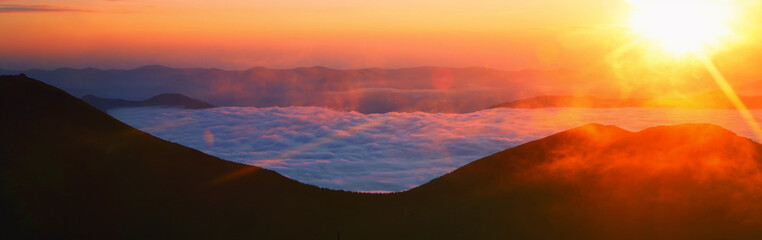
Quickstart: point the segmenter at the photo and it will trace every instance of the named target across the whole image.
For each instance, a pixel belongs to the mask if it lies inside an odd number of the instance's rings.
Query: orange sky
[[[0,32],[9,34],[0,39],[0,68],[17,69],[71,67],[128,68],[151,64],[160,64],[175,67],[215,67],[227,69],[244,69],[256,66],[283,68],[320,65],[336,68],[403,67],[428,65],[457,67],[486,66],[507,70],[528,68],[545,69],[567,68],[589,72],[612,64],[606,58],[613,51],[633,38],[626,25],[633,7],[624,0],[599,0],[553,1],[549,0],[515,1],[496,0],[482,1],[451,0],[447,1],[415,0],[336,0],[318,1],[296,0],[226,0],[212,1],[190,0],[22,0],[0,0]],[[760,60],[760,46],[752,39],[746,39],[744,43],[719,53],[731,56],[728,64],[737,69],[736,63]],[[748,32],[758,32],[758,26],[746,24]]]

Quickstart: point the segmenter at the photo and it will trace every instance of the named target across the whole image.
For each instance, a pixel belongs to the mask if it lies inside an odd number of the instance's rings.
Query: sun
[[[630,25],[633,30],[643,36],[657,43],[666,50],[675,54],[680,55],[687,53],[701,53],[719,47],[721,40],[730,34],[729,24],[733,16],[732,4],[726,1],[698,0],[628,0],[636,9],[630,20]]]

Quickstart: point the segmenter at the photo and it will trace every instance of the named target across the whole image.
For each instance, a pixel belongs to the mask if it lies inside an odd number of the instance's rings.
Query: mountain
[[[710,94],[703,94],[695,96],[682,98],[651,98],[653,99],[641,98],[611,99],[599,98],[587,96],[580,97],[574,96],[541,96],[516,100],[488,107],[487,109],[502,108],[523,108],[527,109],[550,108],[566,107],[577,108],[616,108],[639,107],[678,108],[696,108],[719,109],[734,109],[735,107],[722,93],[712,93]],[[762,96],[741,96],[742,101],[751,109],[762,109]]]
[[[529,109],[544,108],[565,107],[588,108],[610,108],[633,107],[643,107],[647,104],[645,99],[602,99],[594,97],[584,96],[586,97],[564,96],[539,96],[536,97],[521,99],[496,105],[488,107],[487,109],[500,108],[524,108]]]
[[[293,181],[270,170],[228,162],[180,145],[162,140],[123,124],[81,100],[51,86],[23,76],[0,76],[0,124],[7,127],[0,134],[0,216],[5,224],[0,225],[0,236],[4,239],[29,238],[133,238],[252,239],[347,239],[499,239],[512,238],[555,239],[758,239],[762,236],[762,145],[714,125],[694,124],[649,128],[635,133],[612,126],[589,124],[506,150],[476,161],[409,191],[391,194],[365,194],[327,190]]]
[[[103,111],[115,108],[134,107],[157,106],[162,106],[175,107],[187,109],[196,109],[213,108],[213,105],[191,98],[181,94],[171,93],[165,93],[150,98],[143,101],[134,101],[119,99],[114,99],[102,98],[91,95],[87,95],[81,98],[89,104]]]
[[[5,223],[0,232],[4,239],[14,239],[13,235],[36,238],[194,238],[218,236],[223,238],[228,229],[245,229],[263,238],[288,237],[290,233],[285,230],[289,222],[301,223],[288,218],[309,210],[313,216],[330,214],[313,205],[336,195],[350,195],[346,193],[328,191],[302,184],[265,169],[228,162],[180,145],[164,141],[130,127],[58,89],[26,77],[2,76],[0,80],[1,109],[4,113],[0,119],[3,126],[13,126],[3,131],[0,151],[2,204],[0,212]],[[230,181],[223,181],[225,177],[238,172],[247,174]]]
[[[757,200],[762,199],[761,145],[715,125],[701,124],[688,124],[666,127],[654,127],[633,133],[614,126],[590,124],[503,151],[471,163],[408,192],[413,195],[424,196],[450,195],[466,197],[443,204],[460,206],[453,213],[479,224],[489,223],[500,227],[485,227],[487,231],[502,232],[507,235],[518,232],[529,238],[539,235],[548,237],[596,239],[748,239],[762,237],[762,204]],[[440,208],[445,206],[434,205],[430,208]]]

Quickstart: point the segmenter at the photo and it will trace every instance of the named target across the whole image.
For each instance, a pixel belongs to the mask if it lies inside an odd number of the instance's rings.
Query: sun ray
[[[733,88],[728,82],[727,80],[708,56],[701,54],[695,54],[701,61],[704,65],[721,90],[732,104],[738,110],[742,117],[748,124],[751,128],[757,137],[757,139],[762,139],[762,129],[746,105],[737,94]]]
[[[730,22],[735,14],[729,1],[715,0],[668,0],[664,1],[642,0],[629,0],[628,2],[638,10],[632,16],[630,26],[632,30],[660,45],[663,49],[678,55],[687,54],[696,58],[702,63],[719,88],[750,127],[758,139],[762,139],[762,129],[746,105],[708,55],[708,52],[721,47],[721,39],[731,35]],[[633,40],[609,54],[610,57],[616,57],[631,49],[640,40]]]

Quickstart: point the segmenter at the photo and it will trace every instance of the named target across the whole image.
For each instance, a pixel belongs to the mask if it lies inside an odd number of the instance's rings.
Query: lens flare
[[[708,51],[721,47],[721,40],[731,34],[730,24],[735,14],[732,2],[720,0],[663,0],[659,1],[649,0],[629,0],[630,4],[637,8],[631,19],[631,28],[642,35],[660,44],[665,50],[670,51],[678,55],[689,54],[700,60],[720,89],[747,122],[758,137],[762,137],[762,129],[747,107],[724,76],[719,70],[708,55]],[[630,49],[630,45],[639,44],[638,40],[633,40],[631,44],[626,45],[612,53],[618,55]]]
[[[714,49],[720,45],[722,39],[730,35],[730,22],[734,15],[732,4],[725,1],[699,0],[668,0],[664,1],[640,0],[630,0],[629,2],[637,9],[629,20],[632,30],[662,46],[666,50],[677,55],[702,52]]]

